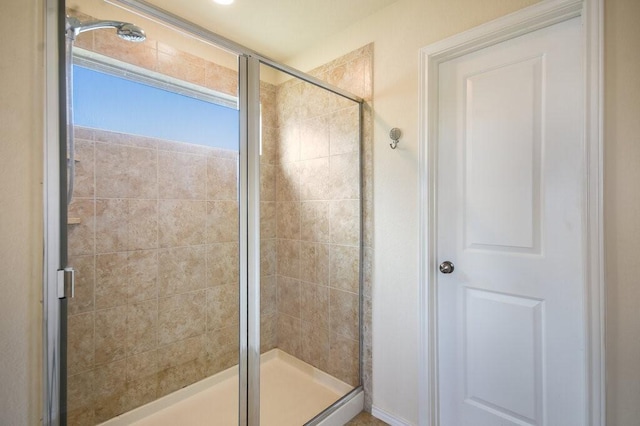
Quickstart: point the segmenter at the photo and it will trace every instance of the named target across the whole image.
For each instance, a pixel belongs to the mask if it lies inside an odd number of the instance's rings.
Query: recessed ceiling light
[[[233,3],[235,1],[233,0],[212,0],[216,3],[222,5],[229,5]]]

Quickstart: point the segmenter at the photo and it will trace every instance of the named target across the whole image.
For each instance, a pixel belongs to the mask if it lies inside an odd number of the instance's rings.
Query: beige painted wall
[[[17,2],[4,1],[0,7],[0,82],[0,340],[0,425],[38,425],[41,411],[41,319],[42,209],[41,181],[42,173],[42,63],[42,25],[41,1]]]
[[[640,271],[640,192],[637,187],[640,180],[640,40],[640,2],[636,0],[605,0],[605,214],[606,283],[607,287],[607,366],[608,370],[607,403],[608,425],[637,425],[640,420],[640,283],[638,279]]]

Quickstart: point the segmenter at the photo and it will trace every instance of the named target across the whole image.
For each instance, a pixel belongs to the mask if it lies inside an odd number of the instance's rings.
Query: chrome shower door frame
[[[259,91],[260,85],[259,60],[242,54],[239,59],[240,152],[239,189],[240,211],[240,344],[239,371],[240,375],[239,398],[239,425],[258,425],[260,417],[260,371],[259,367],[260,359],[260,138],[260,114]]]

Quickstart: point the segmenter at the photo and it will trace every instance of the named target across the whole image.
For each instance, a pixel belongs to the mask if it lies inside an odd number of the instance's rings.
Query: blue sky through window
[[[190,143],[227,149],[238,150],[239,136],[239,112],[235,109],[182,95],[79,66],[74,66],[73,75],[74,85],[73,92],[74,124],[88,127]]]

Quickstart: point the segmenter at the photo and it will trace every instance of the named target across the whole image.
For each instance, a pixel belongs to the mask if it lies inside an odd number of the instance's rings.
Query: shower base
[[[265,426],[301,426],[351,391],[353,387],[278,349],[274,349],[261,355],[260,425]],[[122,426],[126,425],[145,426],[205,426],[229,426],[238,424],[238,368],[235,366],[103,423],[102,426]],[[317,424],[325,426],[341,425],[358,414],[363,408],[363,395],[360,390],[351,399]]]

